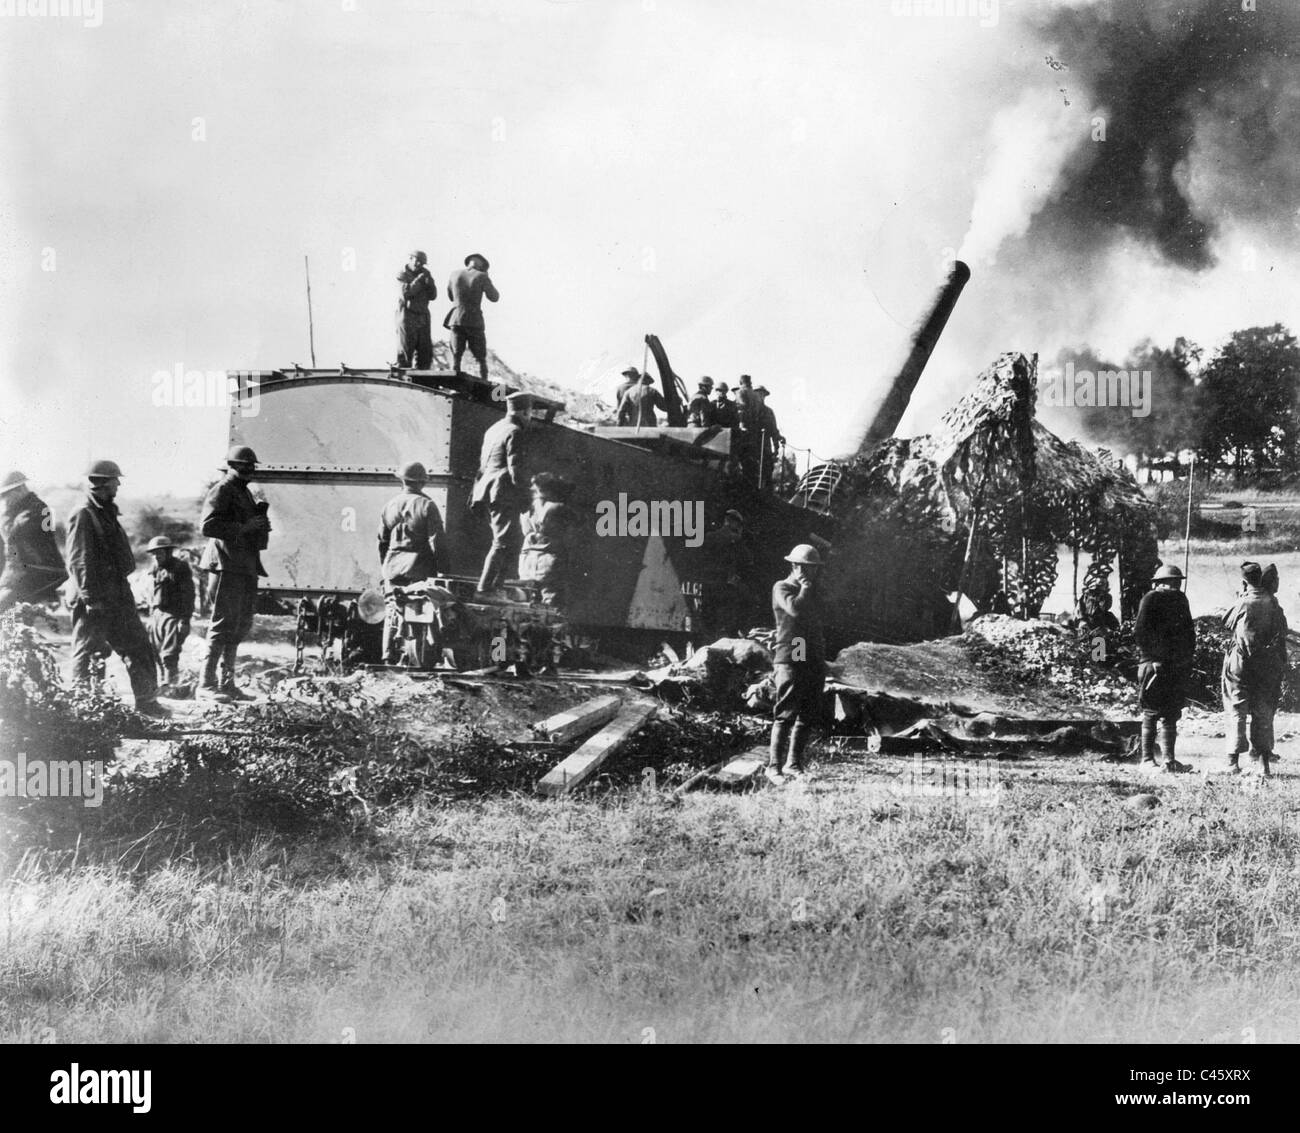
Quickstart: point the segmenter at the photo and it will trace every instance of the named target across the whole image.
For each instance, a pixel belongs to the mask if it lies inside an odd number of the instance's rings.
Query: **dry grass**
[[[650,793],[557,802],[514,796],[456,805],[403,807],[377,832],[347,840],[254,844],[219,865],[197,865],[182,853],[142,874],[112,862],[52,866],[30,854],[0,884],[0,1040],[226,1042],[489,1040],[644,1042],[728,1041],[1238,1041],[1247,1027],[1263,1042],[1300,1039],[1300,944],[1293,913],[1300,902],[1294,784],[1283,778],[1254,793],[1226,780],[1143,784],[1127,769],[1062,760],[1006,774],[1012,787],[998,808],[929,800],[900,808],[881,803],[881,775],[842,763],[813,786],[745,795],[692,795],[677,807]],[[1143,814],[1122,805],[1124,796],[1153,788],[1166,804]]]

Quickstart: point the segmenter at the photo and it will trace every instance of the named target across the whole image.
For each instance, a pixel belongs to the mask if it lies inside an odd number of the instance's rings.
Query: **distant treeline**
[[[1187,453],[1194,450],[1199,468],[1222,472],[1241,482],[1300,474],[1300,343],[1283,324],[1235,331],[1219,349],[1211,354],[1181,336],[1169,350],[1143,342],[1122,363],[1106,360],[1088,347],[1062,351],[1057,360],[1058,370],[1150,372],[1150,411],[1142,416],[1123,406],[1077,404],[1053,410],[1049,418],[1122,456],[1135,456],[1140,470],[1185,476]]]

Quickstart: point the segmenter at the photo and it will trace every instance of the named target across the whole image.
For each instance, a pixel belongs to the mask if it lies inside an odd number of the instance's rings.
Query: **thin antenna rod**
[[[309,267],[308,257],[304,255],[304,264],[306,280],[306,288],[309,328],[309,343],[312,368],[316,367],[316,360],[314,348],[314,329],[312,313]]]

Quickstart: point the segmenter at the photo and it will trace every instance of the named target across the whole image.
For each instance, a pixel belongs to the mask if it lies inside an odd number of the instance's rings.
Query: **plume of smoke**
[[[997,112],[990,129],[991,156],[976,189],[969,229],[957,257],[973,266],[996,263],[997,250],[1006,238],[1021,236],[1028,230],[1033,218],[1056,189],[1072,154],[1077,151],[1081,133],[1076,110],[1063,101],[1036,89],[1025,92],[1016,103]]]

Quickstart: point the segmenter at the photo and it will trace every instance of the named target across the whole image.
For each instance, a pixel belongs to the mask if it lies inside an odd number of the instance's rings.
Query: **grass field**
[[[355,837],[251,842],[218,861],[193,861],[182,847],[146,871],[131,868],[160,847],[136,845],[112,860],[54,861],[31,853],[0,884],[0,1039],[7,1041],[420,1041],[425,1040],[1051,1042],[1055,1041],[1258,1042],[1300,1039],[1300,939],[1293,922],[1300,895],[1294,781],[1287,775],[1264,787],[1209,775],[1145,782],[1134,769],[1080,759],[1037,760],[1001,770],[1007,789],[1000,804],[888,797],[881,792],[906,768],[900,760],[828,762],[814,784],[744,795],[700,793],[673,805],[663,793],[626,792],[556,803],[515,794],[451,806],[407,805]],[[1164,805],[1138,812],[1123,799],[1153,790]]]

